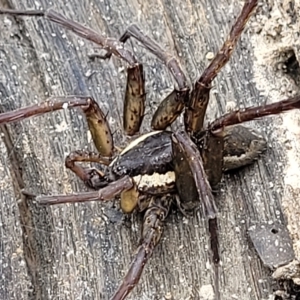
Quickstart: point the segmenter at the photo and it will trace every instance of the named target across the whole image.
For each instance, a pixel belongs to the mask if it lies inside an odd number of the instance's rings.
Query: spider
[[[271,114],[275,114],[290,109],[299,108],[299,97],[297,97],[269,105],[233,112],[218,119],[205,127],[203,123],[212,81],[223,66],[229,59],[240,34],[250,15],[257,5],[257,1],[247,1],[227,41],[196,83],[192,92],[190,92],[184,74],[175,58],[171,57],[152,40],[143,34],[137,26],[131,26],[119,41],[112,39],[104,39],[99,35],[79,24],[67,19],[51,10],[46,12],[36,11],[24,11],[0,10],[0,14],[40,16],[45,17],[66,27],[83,37],[99,43],[107,52],[106,58],[113,54],[128,62],[128,77],[124,107],[124,131],[131,136],[137,133],[144,115],[144,103],[145,95],[143,69],[132,54],[123,45],[129,37],[134,37],[165,62],[179,85],[161,104],[154,115],[151,128],[158,130],[137,139],[118,155],[112,160],[114,149],[112,137],[104,114],[95,101],[89,97],[68,97],[51,99],[41,104],[0,115],[0,124],[21,120],[27,117],[63,108],[81,107],[85,114],[96,147],[100,154],[80,151],[71,153],[66,160],[66,166],[82,179],[86,185],[99,191],[79,195],[39,197],[39,203],[50,204],[62,202],[93,200],[97,198],[101,200],[110,199],[121,192],[121,206],[126,213],[130,212],[134,209],[146,210],[142,235],[142,243],[124,280],[112,299],[124,299],[139,280],[144,266],[161,236],[163,222],[169,211],[170,203],[175,202],[184,213],[194,209],[199,205],[199,197],[204,204],[204,213],[211,219],[215,219],[216,211],[210,187],[218,185],[223,170],[235,168],[252,162],[265,147],[265,142],[255,134],[239,126],[233,127],[229,126]],[[246,157],[240,153],[233,153],[230,148],[241,143],[233,140],[240,135],[249,137],[247,144],[252,151],[247,152],[246,160],[235,160],[236,156]],[[185,133],[174,133],[165,130],[184,110]],[[77,165],[77,161],[89,161],[104,164],[103,170],[85,169]],[[143,176],[157,174],[161,185],[156,185],[152,177]],[[160,146],[159,151],[155,152],[158,144]]]

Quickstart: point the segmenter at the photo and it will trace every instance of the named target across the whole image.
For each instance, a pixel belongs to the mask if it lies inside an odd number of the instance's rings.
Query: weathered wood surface
[[[120,282],[138,244],[141,217],[135,215],[125,218],[113,204],[91,203],[44,208],[23,199],[19,190],[23,188],[36,194],[70,193],[87,189],[64,166],[64,158],[72,149],[93,148],[82,115],[75,110],[50,114],[9,126],[9,134],[2,128],[0,188],[1,197],[0,226],[1,263],[0,272],[0,299],[109,299]],[[247,227],[262,220],[286,222],[292,234],[295,248],[299,257],[299,164],[299,112],[253,122],[249,125],[262,131],[268,139],[269,149],[256,164],[232,175],[225,175],[217,199],[219,211],[220,245],[222,260],[220,279],[220,299],[270,299],[272,292],[271,272],[260,263],[247,235]],[[49,96],[78,94],[94,96],[108,116],[117,141],[123,146],[126,142],[121,127],[122,105],[125,83],[125,64],[114,58],[109,61],[90,61],[87,57],[94,45],[57,26],[41,19],[18,21],[10,17],[0,16],[0,110],[5,111],[42,101]],[[209,52],[215,53],[242,6],[243,1],[140,1],[60,0],[51,7],[71,18],[117,38],[130,23],[138,23],[142,29],[179,58],[191,81],[195,80],[209,62],[206,57]],[[209,117],[213,119],[233,103],[238,107],[273,102],[299,92],[291,79],[277,68],[276,60],[285,60],[278,54],[294,49],[297,58],[299,54],[299,42],[294,34],[299,26],[299,2],[279,1],[263,2],[251,20],[230,62],[214,82]],[[179,212],[172,212],[166,222],[164,236],[145,270],[140,283],[129,299],[210,299],[206,288],[215,284],[208,254],[209,237],[205,220],[197,213],[192,218],[184,218]],[[149,131],[149,119],[160,100],[170,91],[174,84],[166,68],[150,54],[134,42],[128,44],[144,64],[147,83],[147,114],[142,131]],[[48,1],[1,1],[0,6],[19,8],[49,8]]]

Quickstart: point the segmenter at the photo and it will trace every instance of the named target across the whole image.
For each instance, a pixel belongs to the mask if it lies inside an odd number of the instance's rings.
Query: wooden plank
[[[75,110],[50,114],[9,126],[9,135],[4,132],[1,147],[1,223],[2,271],[0,293],[6,299],[109,299],[124,275],[137,246],[142,219],[140,215],[122,216],[115,204],[92,203],[42,208],[34,203],[21,201],[20,189],[24,188],[36,194],[69,193],[86,189],[82,183],[64,168],[64,158],[72,149],[93,148],[83,116]],[[263,221],[287,221],[293,237],[297,257],[299,258],[299,182],[298,178],[299,160],[299,112],[287,114],[254,122],[249,125],[263,132],[268,139],[269,149],[256,164],[231,175],[225,175],[217,199],[219,211],[220,243],[222,262],[219,286],[221,299],[271,299],[272,283],[269,270],[262,265],[248,238],[247,229],[251,224]],[[107,113],[117,143],[123,147],[129,139],[123,135],[121,118],[125,81],[125,64],[114,58],[109,61],[90,61],[87,56],[94,46],[60,27],[43,20],[17,19],[0,16],[0,79],[1,110],[10,110],[41,101],[50,96],[79,94],[92,95]],[[136,23],[163,46],[178,57],[191,82],[197,79],[208,62],[207,53],[216,52],[242,7],[242,1],[225,1],[193,2],[156,0],[148,3],[121,0],[105,1],[69,0],[53,4],[52,8],[73,19],[114,37],[120,36],[129,24]],[[279,54],[293,49],[298,59],[299,43],[293,36],[299,22],[299,7],[288,8],[275,0],[272,6],[263,2],[249,24],[230,62],[214,82],[208,118],[213,119],[234,103],[238,107],[274,102],[299,91],[289,76],[276,68],[278,60],[285,60]],[[163,238],[146,268],[139,285],[128,299],[210,299],[208,290],[214,287],[214,277],[208,253],[209,238],[206,222],[198,213],[187,219],[175,210],[167,219]],[[147,83],[147,113],[141,132],[149,131],[149,121],[156,106],[172,88],[174,83],[166,68],[142,47],[129,41],[128,47],[133,49],[140,61],[144,63]],[[48,1],[1,1],[1,6],[24,8],[49,8]],[[7,148],[9,136],[12,140],[12,146]]]

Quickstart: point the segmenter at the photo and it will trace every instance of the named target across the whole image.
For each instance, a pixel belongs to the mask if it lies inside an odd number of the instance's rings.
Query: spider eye
[[[117,175],[126,175],[128,173],[127,169],[123,166],[118,166],[115,168],[115,172],[119,174]]]

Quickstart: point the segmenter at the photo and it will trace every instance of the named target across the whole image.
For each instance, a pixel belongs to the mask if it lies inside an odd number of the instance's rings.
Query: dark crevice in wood
[[[300,69],[299,62],[293,49],[290,49],[284,53],[284,55],[286,58],[284,62],[283,61],[284,67],[284,71],[288,77],[289,76],[295,82],[296,86],[300,87]]]
[[[39,271],[41,258],[39,256],[39,252],[37,249],[35,232],[34,228],[35,228],[32,212],[28,201],[32,201],[21,193],[25,186],[23,179],[23,168],[22,170],[23,162],[20,153],[17,153],[13,145],[12,139],[6,125],[1,125],[0,128],[2,139],[7,149],[8,155],[10,162],[10,172],[13,179],[13,186],[16,199],[19,199],[17,203],[19,211],[19,215],[22,233],[24,256],[27,266],[28,274],[30,277],[32,286],[31,288],[32,292],[29,292],[29,299],[41,299],[41,291],[40,282],[42,279]]]

